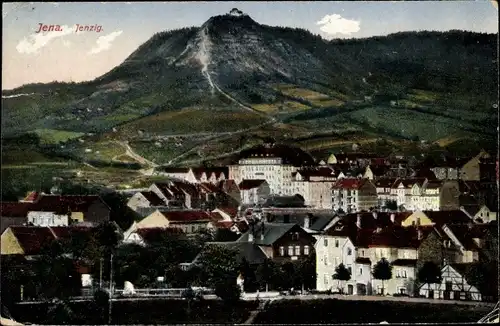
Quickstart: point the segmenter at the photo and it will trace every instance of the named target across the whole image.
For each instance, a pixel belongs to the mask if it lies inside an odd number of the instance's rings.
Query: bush
[[[225,302],[228,303],[232,303],[236,302],[240,299],[241,293],[241,291],[237,284],[231,280],[226,280],[216,284],[215,289],[215,294]]]

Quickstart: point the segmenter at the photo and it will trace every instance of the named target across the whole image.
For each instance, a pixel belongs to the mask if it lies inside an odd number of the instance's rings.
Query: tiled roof
[[[218,186],[211,183],[200,183],[199,186],[201,190],[207,193],[217,193],[221,191]]]
[[[69,212],[85,212],[90,206],[98,201],[102,201],[99,196],[91,195],[83,196],[77,195],[43,195],[34,205],[31,209],[33,211],[45,211],[54,212],[60,214],[66,214]]]
[[[268,213],[268,222],[277,223],[285,223],[286,219],[285,215],[287,215],[288,223],[294,223],[304,227],[306,217],[309,218],[309,229],[315,231],[320,231],[333,220],[334,217],[332,213],[320,214],[299,212],[297,213],[286,214],[280,213]]]
[[[371,265],[371,261],[370,258],[361,257],[357,257],[355,262],[358,264],[364,264]]]
[[[237,241],[240,242],[248,242],[249,234],[253,231],[254,238],[253,242],[259,245],[263,245],[267,246],[271,245],[279,239],[296,226],[296,224],[288,223],[258,223],[252,227],[251,225],[248,231],[240,237]],[[261,236],[264,232],[264,238],[262,241]]]
[[[22,201],[27,202],[34,202],[40,197],[40,193],[33,191],[34,192],[30,192]]]
[[[306,179],[312,177],[335,177],[335,171],[333,170],[329,167],[318,167],[320,168],[302,169],[298,170],[297,172]]]
[[[209,217],[212,221],[216,222],[224,220],[224,218],[220,213],[216,212],[208,212]]]
[[[34,207],[34,203],[18,202],[1,202],[0,205],[0,216],[5,217],[27,217],[28,212]]]
[[[239,187],[240,190],[247,190],[251,189],[256,188],[263,184],[267,180],[253,179],[245,179],[240,182]]]
[[[139,228],[136,232],[144,241],[148,243],[157,242],[161,240],[165,237],[174,236],[176,237],[184,235],[183,230],[179,228]]]
[[[13,226],[10,228],[14,235],[17,239],[21,247],[23,248],[25,255],[35,255],[40,254],[42,248],[50,244],[55,238],[49,227],[18,226]]]
[[[70,239],[76,233],[88,235],[90,236],[96,229],[95,227],[81,226],[75,225],[73,226],[68,226],[50,227],[50,229],[54,235],[57,239]]]
[[[393,213],[387,212],[362,212],[360,213],[353,213],[344,215],[337,223],[337,225],[355,225],[358,219],[358,215],[361,219],[361,228],[366,229],[375,229],[380,226],[381,228],[392,225],[391,219],[391,215],[394,215],[394,225],[401,225],[402,221],[412,214],[411,212],[397,212]]]
[[[336,182],[333,186],[332,188],[341,189],[350,189],[352,190],[361,188],[366,182],[369,182],[365,179],[364,179],[344,178],[346,179],[341,179]]]
[[[424,214],[434,223],[438,225],[451,224],[462,224],[472,222],[471,218],[464,212],[460,210],[451,210],[449,211],[423,211]]]
[[[210,222],[210,215],[205,211],[193,211],[188,210],[184,211],[160,211],[170,222],[175,223],[179,223],[200,222]]]
[[[0,220],[0,234],[2,234],[8,227],[15,226],[21,226],[26,225],[28,221],[26,217],[6,217],[2,216]]]
[[[235,218],[238,214],[238,210],[237,208],[225,207],[217,207],[217,209],[227,214],[231,218]]]
[[[244,257],[244,259],[251,264],[260,264],[264,262],[267,258],[263,251],[259,247],[256,243],[233,241],[235,242],[207,242],[205,246],[221,246],[229,249],[236,250],[237,254],[238,261],[242,261]],[[197,260],[195,257],[195,262]]]
[[[390,227],[380,231],[379,233],[375,232],[372,235],[371,242],[368,247],[381,247],[404,248],[418,248],[423,240],[434,229],[431,227],[421,227],[420,230],[422,232],[422,236],[419,240],[418,235],[418,231],[414,228],[409,227],[405,228],[399,227]]]
[[[395,259],[391,264],[395,266],[412,266],[410,267],[416,266],[417,260],[415,259]]]
[[[143,196],[150,202],[151,206],[161,206],[165,205],[165,204],[161,198],[159,198],[157,194],[151,191],[144,191],[139,193]]]
[[[215,221],[217,222],[213,222],[213,224],[216,228],[223,229],[229,229],[236,224],[232,221]]]
[[[475,238],[484,239],[486,234],[487,228],[480,225],[455,225],[451,224],[447,226],[466,250],[472,250],[472,251],[480,249],[476,243],[473,239]]]

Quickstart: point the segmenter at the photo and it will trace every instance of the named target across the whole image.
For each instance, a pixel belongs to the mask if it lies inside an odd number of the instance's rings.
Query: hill
[[[43,130],[55,142],[70,140],[84,133],[92,133],[121,140],[147,141],[155,137],[174,135],[188,135],[194,137],[199,133],[238,135],[250,131],[262,134],[272,133],[281,128],[303,131],[302,136],[309,135],[311,130],[369,133],[373,137],[435,141],[453,135],[458,139],[465,137],[487,141],[495,139],[498,111],[492,106],[497,100],[497,43],[495,35],[460,31],[438,32],[407,32],[372,38],[328,41],[303,29],[261,25],[245,14],[239,16],[223,15],[212,17],[200,27],[193,27],[158,33],[132,53],[124,62],[97,79],[82,83],[59,83],[27,85],[2,93],[3,136]]]

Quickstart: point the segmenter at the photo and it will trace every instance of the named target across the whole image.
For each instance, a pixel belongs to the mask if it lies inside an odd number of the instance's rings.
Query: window
[[[279,249],[279,254],[280,256],[284,256],[285,254],[285,250],[283,246],[280,246]]]
[[[324,247],[327,247],[328,245],[328,239],[325,238],[324,241]]]
[[[399,293],[402,294],[406,294],[406,289],[404,288],[399,288]]]
[[[295,256],[300,256],[301,252],[300,251],[301,247],[299,246],[295,246]]]
[[[292,240],[298,240],[299,238],[299,234],[298,232],[294,232],[293,234],[292,232]]]
[[[339,241],[337,240],[335,240],[335,247],[337,247],[338,249],[339,245]]]
[[[304,246],[304,255],[309,255],[309,246],[305,245],[307,246]]]
[[[363,273],[363,269],[361,268],[359,268],[359,272],[358,275],[362,275]]]
[[[328,264],[328,256],[326,255],[324,255],[324,260],[323,258],[324,264],[326,267]]]
[[[294,247],[293,246],[289,246],[288,249],[288,254],[289,256],[293,256],[294,250],[293,251]]]
[[[400,271],[398,268],[396,271],[396,278],[400,278],[401,276]]]
[[[328,274],[324,274],[324,284],[327,285],[328,285],[329,281],[329,275]]]
[[[365,251],[363,250],[361,250],[361,256],[364,256],[365,255]]]
[[[351,256],[352,254],[352,249],[350,248],[348,248],[347,253],[348,256]]]
[[[403,270],[402,272],[402,276],[403,278],[407,278],[407,275],[406,270]]]
[[[353,275],[352,274],[352,267],[350,266],[348,266],[347,269],[349,272],[349,274]]]

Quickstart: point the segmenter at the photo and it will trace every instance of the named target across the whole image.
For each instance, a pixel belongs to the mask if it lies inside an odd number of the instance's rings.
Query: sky
[[[498,33],[498,9],[494,1],[479,0],[475,1],[426,1],[344,2],[340,1],[288,2],[130,2],[116,3],[96,2],[64,3],[50,2],[2,3],[3,24],[2,55],[2,90],[11,89],[28,83],[60,81],[77,82],[93,79],[107,72],[124,61],[133,51],[157,32],[191,26],[200,26],[212,16],[228,13],[234,6],[252,17],[258,23],[275,26],[302,27],[327,39],[338,38],[360,38],[378,35],[385,35],[401,31],[435,30],[442,31],[456,29],[492,33]],[[47,25],[46,31],[40,29],[40,24]],[[53,30],[49,30],[49,25],[53,25]]]

